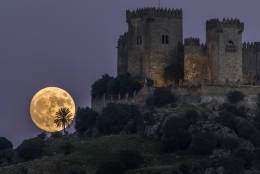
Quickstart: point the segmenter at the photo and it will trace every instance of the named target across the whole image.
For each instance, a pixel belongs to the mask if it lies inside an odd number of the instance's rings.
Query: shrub
[[[235,158],[231,156],[227,157],[221,158],[219,160],[219,166],[223,166],[225,169],[225,173],[236,174],[242,174],[244,173],[243,168],[243,161],[239,159]]]
[[[225,137],[219,140],[220,147],[228,150],[233,150],[239,147],[239,140],[237,138],[229,137]]]
[[[104,95],[106,92],[107,94],[107,90],[109,81],[115,79],[107,74],[106,74],[102,76],[102,78],[94,82],[94,83],[91,88],[91,93],[92,97],[100,97]]]
[[[164,88],[164,87],[162,88],[156,88],[154,92],[153,96],[151,96],[151,97],[147,99],[146,104],[149,106],[153,106],[160,107],[164,106],[168,104],[171,104],[176,102],[176,98],[175,95],[172,94],[170,89],[168,88]]]
[[[13,149],[4,149],[6,150],[1,150],[0,153],[0,163],[6,162],[10,163],[12,161],[14,154],[14,153]]]
[[[229,112],[223,111],[225,112],[220,112],[219,117],[218,119],[217,117],[217,121],[225,126],[230,128],[231,129],[236,130],[237,125],[239,122],[238,118],[235,117],[234,114],[233,114]]]
[[[61,145],[61,149],[62,149],[64,154],[66,155],[71,154],[71,153],[73,149],[73,145],[69,142],[67,142]]]
[[[62,133],[60,132],[53,132],[52,134],[51,132],[51,137],[54,138],[61,138],[62,137]]]
[[[174,81],[178,82],[179,80],[183,79],[184,74],[183,71],[183,66],[179,63],[175,64],[177,63],[173,64],[172,64],[168,66],[165,68],[163,76],[165,81],[170,81],[170,82]]]
[[[102,113],[98,119],[98,127],[101,133],[105,134],[109,134],[118,133],[122,131],[125,131],[131,133],[135,133],[137,130],[137,122],[141,116],[141,115],[137,107],[133,105],[117,104],[110,104],[105,108],[103,109]],[[130,126],[128,125],[129,121],[133,121],[134,126]],[[127,128],[131,128],[128,131]]]
[[[258,131],[257,130],[254,134],[250,135],[248,136],[250,136],[249,139],[253,144],[255,147],[260,147],[260,132]]]
[[[69,170],[69,174],[86,174],[85,170],[81,168],[77,167],[73,167],[75,168],[72,168]]]
[[[11,143],[8,139],[7,139],[4,137],[0,137],[0,150],[12,149],[13,147],[12,141]]]
[[[233,104],[236,104],[244,100],[244,96],[245,97],[243,93],[239,91],[232,91],[228,93],[227,96],[229,102]]]
[[[251,152],[246,149],[239,149],[234,155],[233,153],[234,158],[239,159],[242,163],[245,168],[250,168],[251,165],[253,160],[255,159],[255,155]]]
[[[134,78],[128,73],[125,74],[121,75],[120,75],[115,78],[112,77],[106,74],[102,76],[102,78],[96,81],[92,86],[91,93],[93,98],[94,97],[100,97],[104,95],[105,94],[112,95],[116,95],[121,94],[119,95],[124,95],[128,93],[131,97],[133,95],[134,91],[138,92],[142,87],[142,85]]]
[[[143,158],[140,152],[136,151],[126,150],[120,152],[120,161],[124,166],[126,170],[139,168],[142,164],[143,162]]]
[[[206,155],[211,154],[214,149],[217,145],[217,141],[218,142],[216,137],[215,134],[207,133],[198,133],[193,137],[192,142],[191,148],[192,152],[193,153],[197,155]]]
[[[169,152],[173,152],[186,149],[189,145],[191,141],[191,135],[187,130],[188,126],[189,128],[189,123],[185,118],[181,117],[174,117],[167,120],[167,121],[163,128],[162,143],[162,150],[167,153]]]
[[[194,124],[197,120],[199,115],[197,111],[193,110],[191,110],[187,111],[184,115],[185,119],[190,123],[188,124]]]
[[[21,143],[22,144],[18,146],[17,150],[19,157],[25,160],[30,160],[41,157],[43,155],[45,142],[42,139],[38,138],[35,138],[31,139],[25,140]]]
[[[108,162],[103,164],[97,169],[96,174],[123,174],[125,171],[125,169],[123,165],[119,162]]]
[[[76,119],[75,128],[79,134],[83,134],[86,131],[96,126],[96,122],[98,115],[98,113],[91,109],[87,107],[88,108],[78,108],[77,112],[76,113]]]
[[[240,120],[236,126],[236,131],[238,135],[239,136],[243,138],[249,139],[251,135],[256,133],[256,128],[252,125],[254,124],[252,124],[246,120]]]

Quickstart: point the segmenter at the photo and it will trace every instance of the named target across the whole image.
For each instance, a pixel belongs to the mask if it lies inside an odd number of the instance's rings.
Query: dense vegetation
[[[127,94],[130,96],[131,96],[135,93],[133,92],[137,92],[141,89],[142,85],[142,84],[138,82],[138,80],[132,77],[131,76],[128,72],[127,74],[117,76],[116,78],[110,76],[106,74],[102,76],[102,78],[96,81],[92,86],[91,91],[92,97],[102,97],[104,94],[109,95],[116,95],[116,96],[120,94],[122,96]]]

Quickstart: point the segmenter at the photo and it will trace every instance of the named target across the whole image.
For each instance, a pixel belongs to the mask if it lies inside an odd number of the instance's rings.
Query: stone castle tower
[[[128,72],[136,77],[145,77],[153,79],[156,85],[160,86],[164,85],[163,74],[164,70],[166,66],[173,63],[177,61],[176,58],[178,44],[182,44],[183,38],[183,31],[182,10],[168,10],[152,8],[146,8],[144,9],[138,9],[135,11],[127,11],[126,14],[128,26],[128,32],[121,36],[118,42],[118,74],[122,74]]]
[[[121,36],[118,41],[118,74],[123,74],[127,72],[136,77],[150,78],[154,81],[156,86],[164,86],[165,82],[163,78],[164,69],[169,65],[176,63],[181,66],[184,65],[184,80],[189,83],[198,84],[203,81],[209,84],[226,84],[230,83],[259,84],[260,78],[260,43],[242,43],[242,34],[244,30],[244,24],[237,19],[224,19],[221,21],[217,19],[211,19],[206,22],[206,44],[201,44],[199,38],[189,38],[185,39],[183,44],[183,25],[182,10],[153,8],[146,8],[126,12],[126,16],[128,25],[128,32]],[[179,44],[184,46],[184,53],[179,54]],[[176,55],[185,55],[181,59]]]

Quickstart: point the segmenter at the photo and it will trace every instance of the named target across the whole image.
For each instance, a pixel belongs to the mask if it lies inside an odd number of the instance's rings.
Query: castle
[[[260,81],[260,42],[250,43],[242,43],[242,34],[244,30],[244,23],[237,19],[224,19],[221,21],[217,19],[211,19],[206,22],[206,44],[201,44],[199,38],[185,38],[183,44],[183,13],[181,9],[142,8],[132,11],[126,10],[126,20],[128,24],[128,32],[120,36],[118,43],[118,68],[117,66],[118,75],[129,72],[133,77],[149,78],[153,80],[156,86],[164,86],[166,82],[163,77],[164,71],[166,67],[173,64],[177,64],[182,67],[184,75],[184,82],[191,84],[199,84],[204,83],[210,85],[243,84],[258,85]]]

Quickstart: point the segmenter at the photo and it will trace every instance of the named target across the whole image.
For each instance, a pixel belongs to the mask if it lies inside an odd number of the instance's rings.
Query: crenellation
[[[195,45],[200,46],[200,39],[199,38],[195,38],[189,37],[191,38],[186,38],[184,42],[184,45]]]
[[[242,34],[244,30],[244,23],[236,18],[224,18],[221,20],[217,18],[210,19],[206,21],[206,44],[200,43],[200,39],[191,37],[183,40],[183,16],[182,9],[177,9],[155,8],[146,7],[138,9],[126,11],[127,22],[129,27],[128,32],[119,37],[118,45],[119,49],[118,54],[119,70],[121,66],[121,72],[129,72],[132,76],[145,78],[147,77],[153,79],[156,86],[164,86],[166,83],[163,77],[165,67],[175,63],[184,66],[184,78],[189,81],[198,83],[203,79],[209,80],[207,84],[216,85],[224,85],[228,83],[260,83],[260,42],[247,43],[242,41]],[[178,47],[181,43],[183,49],[179,50]]]
[[[141,8],[143,9],[131,10],[127,10],[126,13],[127,21],[128,21],[133,18],[153,17],[160,17],[177,18],[182,18],[182,9],[175,9],[157,8]]]

